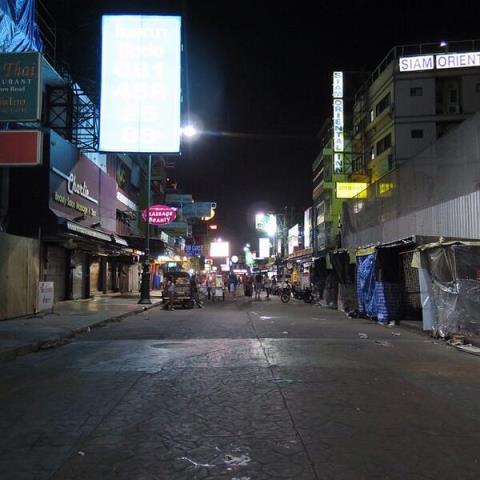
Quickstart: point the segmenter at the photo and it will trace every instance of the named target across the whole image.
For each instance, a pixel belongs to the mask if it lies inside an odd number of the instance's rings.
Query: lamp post
[[[140,298],[137,304],[151,304],[150,293],[150,218],[149,214],[151,203],[151,153],[148,156],[147,186],[147,211],[145,244],[142,276],[141,283]]]

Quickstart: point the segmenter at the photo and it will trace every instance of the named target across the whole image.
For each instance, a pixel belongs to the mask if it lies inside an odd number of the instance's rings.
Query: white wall
[[[406,158],[410,158],[421,152],[430,145],[436,141],[436,124],[433,122],[418,122],[410,121],[405,123],[398,122],[395,128],[395,133],[396,155],[397,161],[401,161]],[[411,130],[423,130],[423,138],[411,138]]]
[[[409,77],[407,78],[400,75],[396,76],[395,97],[395,117],[411,116],[435,115],[436,111],[435,102],[435,82],[434,78]],[[421,87],[423,91],[421,96],[411,96],[411,88]]]
[[[463,113],[472,113],[480,111],[480,91],[478,92],[475,90],[478,83],[480,86],[480,74],[475,75],[470,75],[462,77],[462,82],[461,93],[462,97]]]

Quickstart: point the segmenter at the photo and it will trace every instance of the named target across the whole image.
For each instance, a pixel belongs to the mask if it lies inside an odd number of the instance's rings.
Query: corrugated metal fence
[[[365,192],[344,203],[343,220],[344,247],[350,248],[377,243],[386,243],[413,236],[439,237],[469,239],[480,239],[480,114],[476,114],[440,139],[425,150],[368,187],[366,197]]]

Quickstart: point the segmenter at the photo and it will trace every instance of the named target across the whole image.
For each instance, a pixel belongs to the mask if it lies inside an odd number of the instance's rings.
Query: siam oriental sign
[[[108,152],[178,153],[180,149],[181,57],[181,18],[177,16],[150,16],[108,15],[102,17],[102,51],[100,129],[100,150]]]
[[[339,71],[335,71],[333,74],[333,132],[334,166],[334,173],[341,173],[343,170],[344,142],[344,111],[343,88],[343,72]]]
[[[401,72],[416,71],[429,70],[434,69],[434,55],[425,55],[424,56],[406,57],[400,58],[399,63],[399,68]]]
[[[26,52],[28,53],[4,53],[0,54],[0,121],[38,121],[41,117],[41,103],[42,99],[41,90],[40,53]]]
[[[439,69],[464,68],[471,67],[480,67],[480,52],[467,52],[465,53],[456,53],[432,55],[427,55],[411,57],[401,57],[399,60],[399,68],[400,72],[421,71]]]
[[[177,209],[175,208],[164,205],[153,205],[148,209],[149,213],[149,223],[153,225],[162,225],[171,224],[175,220],[177,213]],[[147,209],[145,209],[142,214],[143,221],[147,221]]]

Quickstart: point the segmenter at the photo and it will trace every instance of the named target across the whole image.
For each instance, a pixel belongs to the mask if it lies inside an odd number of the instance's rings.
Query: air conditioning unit
[[[447,113],[451,114],[455,114],[460,113],[460,106],[456,104],[452,105],[448,105],[447,109]]]

